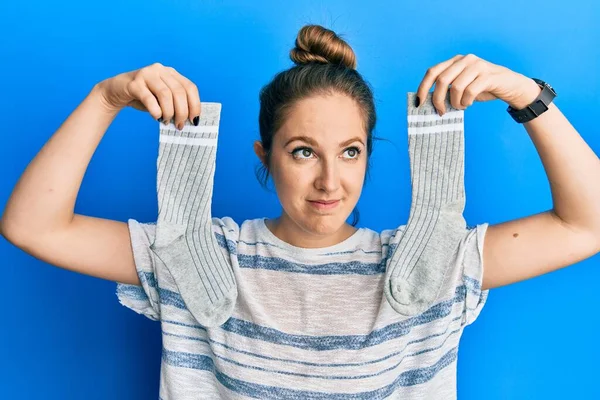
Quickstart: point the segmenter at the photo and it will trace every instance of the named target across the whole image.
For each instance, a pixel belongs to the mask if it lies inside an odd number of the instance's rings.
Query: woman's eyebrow
[[[284,147],[288,145],[290,143],[297,140],[306,142],[316,147],[318,147],[318,146],[317,142],[313,139],[307,136],[295,136],[291,138],[285,143]],[[365,145],[360,137],[354,137],[352,138],[341,143],[340,142],[340,147],[343,147],[347,145],[356,141],[358,141],[362,144]]]

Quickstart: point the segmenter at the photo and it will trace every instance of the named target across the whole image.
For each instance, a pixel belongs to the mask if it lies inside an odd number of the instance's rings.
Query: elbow
[[[0,220],[0,236],[4,237],[7,241],[14,245],[18,247],[22,247],[26,237],[29,235],[22,231],[24,230],[11,223],[10,220],[3,216]]]
[[[596,233],[596,254],[600,253],[600,230],[597,230]]]
[[[1,218],[0,221],[0,236],[4,237],[9,242],[14,244],[14,239],[11,238],[13,237],[12,233],[8,233],[11,231],[10,230],[6,225],[5,218]]]
[[[7,229],[5,226],[5,218],[0,218],[0,236],[5,237],[3,238],[8,239],[7,234]]]

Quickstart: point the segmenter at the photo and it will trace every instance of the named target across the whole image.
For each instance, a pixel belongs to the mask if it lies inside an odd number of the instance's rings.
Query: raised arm
[[[523,125],[537,149],[548,176],[553,198],[553,208],[533,215],[489,226],[485,235],[484,254],[484,271],[482,289],[490,289],[525,280],[560,269],[595,255],[600,251],[600,160],[554,103],[550,103],[546,111]],[[418,94],[423,100],[434,83],[433,103],[441,116],[445,114],[444,100],[449,91],[452,106],[464,110],[476,101],[501,99],[516,110],[524,109],[536,99],[542,90],[534,80],[470,54],[466,56],[458,55],[429,69],[419,87]]]
[[[156,119],[162,116],[167,121],[175,117],[175,125],[182,126],[186,119],[200,116],[200,100],[196,86],[173,69],[159,64],[155,64],[138,70],[124,73],[96,84],[82,102],[58,129],[29,164],[16,185],[8,201],[0,223],[0,233],[11,243],[37,258],[48,263],[65,269],[122,283],[140,284],[135,267],[127,224],[122,222],[74,214],[74,206],[83,177],[93,154],[107,129],[121,109],[128,106],[148,112]]]

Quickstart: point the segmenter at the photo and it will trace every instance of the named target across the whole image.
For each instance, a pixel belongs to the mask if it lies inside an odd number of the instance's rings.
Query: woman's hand
[[[127,106],[150,113],[154,119],[162,118],[163,123],[169,123],[172,118],[177,128],[181,130],[187,118],[197,126],[201,110],[201,104],[198,90],[195,84],[177,72],[174,68],[165,66],[158,62],[140,69],[120,74],[101,82],[97,85],[102,97],[104,105],[111,111],[118,111]]]
[[[418,98],[422,102],[435,82],[435,88],[432,97],[432,101],[440,116],[446,112],[444,103],[448,90],[450,90],[450,104],[455,108],[464,110],[475,101],[487,101],[497,99],[501,99],[516,109],[522,109],[531,103],[539,94],[541,90],[537,84],[530,78],[502,66],[493,64],[472,54],[465,55],[458,55],[441,63],[429,68],[417,91]]]

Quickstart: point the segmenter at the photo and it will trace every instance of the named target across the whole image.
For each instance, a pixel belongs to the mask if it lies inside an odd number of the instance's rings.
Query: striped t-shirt
[[[296,247],[277,238],[266,226],[263,218],[245,220],[240,227],[231,217],[213,218],[213,232],[231,263],[238,287],[238,298],[232,316],[218,328],[206,328],[198,324],[188,310],[171,275],[150,249],[154,239],[156,224],[128,221],[136,265],[142,286],[117,283],[117,296],[122,304],[161,323],[163,343],[159,393],[162,400],[233,399],[456,399],[457,347],[464,328],[476,319],[486,301],[488,291],[481,291],[483,244],[487,223],[467,228],[459,247],[460,254],[448,272],[437,301],[422,314],[408,318],[395,312],[387,302],[383,289],[386,262],[397,246],[405,225],[379,233],[362,227],[344,241],[329,247],[307,249]]]

